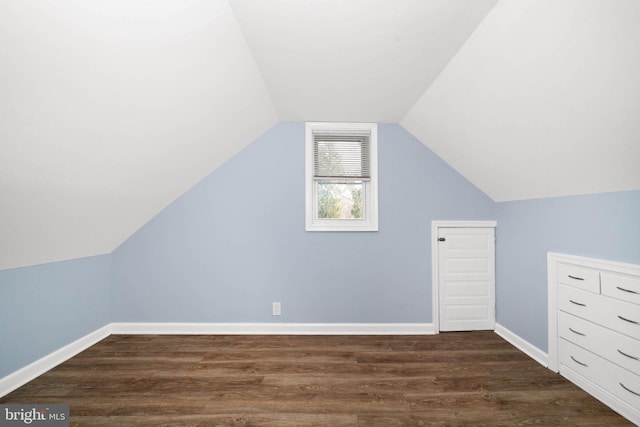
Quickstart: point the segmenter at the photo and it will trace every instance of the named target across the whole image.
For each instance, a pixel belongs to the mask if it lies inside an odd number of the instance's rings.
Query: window
[[[377,125],[369,123],[306,123],[306,231],[378,231],[377,198]]]

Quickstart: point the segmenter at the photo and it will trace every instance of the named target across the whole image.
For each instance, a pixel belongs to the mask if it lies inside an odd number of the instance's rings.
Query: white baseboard
[[[105,338],[111,334],[111,323],[57,350],[0,379],[0,397],[5,395],[25,384],[81,352]]]
[[[501,325],[496,323],[495,328],[495,333],[529,356],[530,357],[545,367],[548,367],[548,354],[538,348],[525,340],[508,329]]]
[[[434,325],[430,323],[143,323],[134,322],[130,323],[111,323],[113,334],[187,334],[191,335],[200,334],[238,335],[430,335],[435,333]]]

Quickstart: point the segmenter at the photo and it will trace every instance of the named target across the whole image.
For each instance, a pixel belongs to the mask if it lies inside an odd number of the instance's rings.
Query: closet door
[[[491,227],[454,227],[456,228],[438,228],[439,323],[440,331],[494,330],[495,326],[495,229]]]

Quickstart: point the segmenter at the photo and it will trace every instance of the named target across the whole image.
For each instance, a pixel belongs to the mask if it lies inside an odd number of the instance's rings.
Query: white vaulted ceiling
[[[640,189],[640,0],[513,0],[499,2],[441,74],[400,123],[493,199],[501,201]]]
[[[0,2],[0,269],[10,268],[110,252],[149,219],[275,123],[292,120],[398,122],[496,201],[634,189],[640,189],[640,60],[640,3],[636,0],[474,0],[5,0]]]
[[[399,122],[462,46],[494,4],[496,0],[309,0],[305,1],[293,0],[230,0],[249,46],[260,69],[279,116],[283,120]]]
[[[180,195],[278,121],[272,102],[227,1],[195,0],[4,0],[0,1],[0,240],[0,269],[111,252],[142,225]]]

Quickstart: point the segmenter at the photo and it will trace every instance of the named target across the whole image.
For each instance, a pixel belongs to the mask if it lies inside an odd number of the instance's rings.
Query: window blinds
[[[327,179],[350,179],[367,180],[371,179],[370,156],[370,131],[345,131],[323,132],[313,132],[314,168],[314,178]]]

